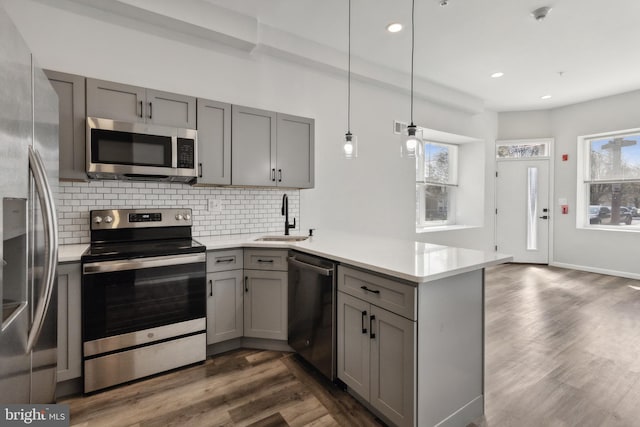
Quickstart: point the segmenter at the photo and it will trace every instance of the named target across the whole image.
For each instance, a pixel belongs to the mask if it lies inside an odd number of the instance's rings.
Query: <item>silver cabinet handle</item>
[[[46,170],[42,160],[38,152],[30,146],[29,149],[29,166],[33,175],[36,188],[44,219],[45,243],[45,255],[43,271],[43,285],[41,289],[38,302],[34,314],[33,324],[28,336],[27,343],[27,353],[32,351],[40,335],[50,303],[56,279],[56,269],[58,257],[58,232],[53,195],[46,174]]]
[[[314,271],[321,274],[325,276],[331,276],[334,272],[333,268],[325,268],[306,263],[301,261],[297,259],[293,256],[287,258],[290,263],[299,266],[302,268]]]
[[[187,264],[205,262],[207,256],[203,253],[198,254],[176,255],[163,256],[135,259],[107,261],[102,261],[84,264],[83,267],[83,274],[91,274],[124,271],[147,268],[162,267]]]

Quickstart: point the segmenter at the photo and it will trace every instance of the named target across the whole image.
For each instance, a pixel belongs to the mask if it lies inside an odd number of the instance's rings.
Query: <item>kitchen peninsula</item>
[[[259,241],[264,235],[235,235],[198,237],[210,255],[230,249],[293,250],[329,259],[338,263],[337,276],[337,376],[362,403],[386,421],[398,426],[435,425],[465,426],[484,413],[484,268],[512,260],[508,255],[424,243],[319,230],[314,236],[300,241]],[[60,263],[77,262],[86,245],[61,246]]]

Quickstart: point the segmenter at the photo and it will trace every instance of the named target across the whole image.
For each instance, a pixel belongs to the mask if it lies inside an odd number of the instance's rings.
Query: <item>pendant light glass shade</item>
[[[343,155],[344,159],[353,159],[357,158],[358,154],[357,136],[353,135],[350,130],[350,117],[351,95],[351,0],[349,0],[348,3],[348,100],[347,123],[347,131],[342,145]]]
[[[411,90],[410,94],[411,98],[411,121],[409,125],[402,135],[400,153],[401,157],[414,158],[422,158],[423,152],[423,144],[422,133],[413,122],[414,92],[414,62],[415,40],[415,0],[412,0],[411,23]]]
[[[423,154],[423,143],[422,130],[417,128],[413,123],[408,126],[406,130],[403,134],[401,148],[401,157],[412,158],[422,158]]]
[[[352,135],[349,131],[345,134],[345,138],[343,146],[343,154],[345,159],[355,159],[358,155],[358,151],[357,136]]]

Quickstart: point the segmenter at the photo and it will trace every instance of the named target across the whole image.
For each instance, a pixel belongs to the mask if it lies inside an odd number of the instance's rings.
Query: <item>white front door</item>
[[[496,236],[497,252],[513,255],[515,262],[527,263],[548,264],[550,211],[549,194],[549,159],[530,159],[522,160],[497,160],[496,197]]]

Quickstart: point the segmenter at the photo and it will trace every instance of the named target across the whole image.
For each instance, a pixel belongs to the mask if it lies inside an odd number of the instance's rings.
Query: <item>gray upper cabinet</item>
[[[58,96],[59,102],[59,179],[64,180],[87,180],[86,170],[85,143],[86,138],[85,123],[85,78],[81,76],[53,71],[45,70],[47,76]]]
[[[184,128],[196,129],[196,100],[194,97],[149,89],[146,90],[146,106],[147,122],[162,125]]]
[[[92,117],[106,118],[120,121],[148,123],[185,128],[196,129],[196,101],[194,97],[160,91],[124,84],[94,79],[87,79],[86,83],[87,97],[87,116]]]
[[[269,111],[233,105],[232,110],[232,136],[233,140],[232,171],[232,185],[260,186],[276,186],[276,113]]]
[[[301,188],[312,188],[314,184],[314,120],[307,118],[278,113],[277,118],[277,166],[278,186]]]
[[[232,109],[232,185],[275,186],[299,188],[311,188],[314,184],[314,120],[311,119],[234,105]]]
[[[197,103],[198,157],[200,161],[199,168],[198,184],[231,185],[231,104],[198,98]]]

